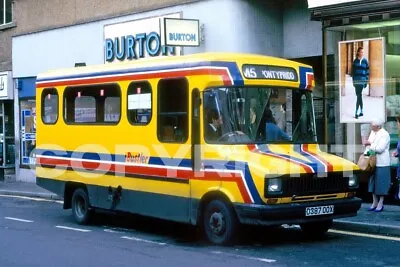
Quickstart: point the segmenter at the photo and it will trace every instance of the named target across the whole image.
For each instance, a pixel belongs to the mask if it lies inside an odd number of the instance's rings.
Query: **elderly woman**
[[[371,124],[371,133],[365,145],[369,145],[368,151],[376,153],[376,168],[374,173],[375,174],[371,176],[369,184],[369,192],[373,194],[373,202],[368,211],[381,212],[384,208],[383,203],[385,195],[388,195],[390,187],[390,183],[391,179],[390,175],[390,156],[389,152],[390,138],[389,133],[383,128],[384,120],[373,120]]]

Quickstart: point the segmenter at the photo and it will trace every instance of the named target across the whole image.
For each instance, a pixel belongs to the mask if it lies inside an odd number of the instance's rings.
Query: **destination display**
[[[297,82],[298,80],[298,76],[296,70],[292,68],[286,67],[275,66],[267,65],[252,65],[244,64],[242,68],[243,74],[245,78],[250,79],[260,79],[281,80]]]

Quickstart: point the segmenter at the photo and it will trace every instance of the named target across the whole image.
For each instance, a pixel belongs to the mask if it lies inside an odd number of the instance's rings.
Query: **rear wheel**
[[[239,223],[232,207],[227,203],[221,200],[212,200],[207,204],[203,210],[203,221],[202,219],[204,233],[208,240],[210,242],[217,245],[227,245],[231,244],[235,241],[237,230],[239,226]]]
[[[88,223],[91,216],[91,212],[89,202],[88,196],[85,190],[81,188],[79,188],[74,191],[72,198],[72,213],[75,220],[78,224],[86,224]]]
[[[324,236],[327,231],[331,228],[333,221],[334,220],[328,220],[324,221],[314,222],[302,224],[300,226],[303,232],[308,236],[314,238],[319,238]]]

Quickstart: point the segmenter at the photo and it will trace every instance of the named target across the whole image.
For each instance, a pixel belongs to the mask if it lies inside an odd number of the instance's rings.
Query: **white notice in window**
[[[128,110],[143,109],[151,109],[151,94],[147,93],[149,94],[138,94],[128,95]]]

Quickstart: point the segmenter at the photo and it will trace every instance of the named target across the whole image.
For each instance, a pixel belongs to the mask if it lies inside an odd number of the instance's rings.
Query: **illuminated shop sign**
[[[12,76],[10,71],[5,71],[7,72],[0,72],[0,99],[13,99],[13,89]]]
[[[200,46],[199,29],[199,20],[180,19],[168,18],[164,18],[165,34],[165,41],[166,45],[179,46]]]
[[[313,8],[327,6],[338,4],[341,4],[353,2],[359,2],[362,0],[323,0],[325,1],[319,0],[308,0],[308,8]]]

